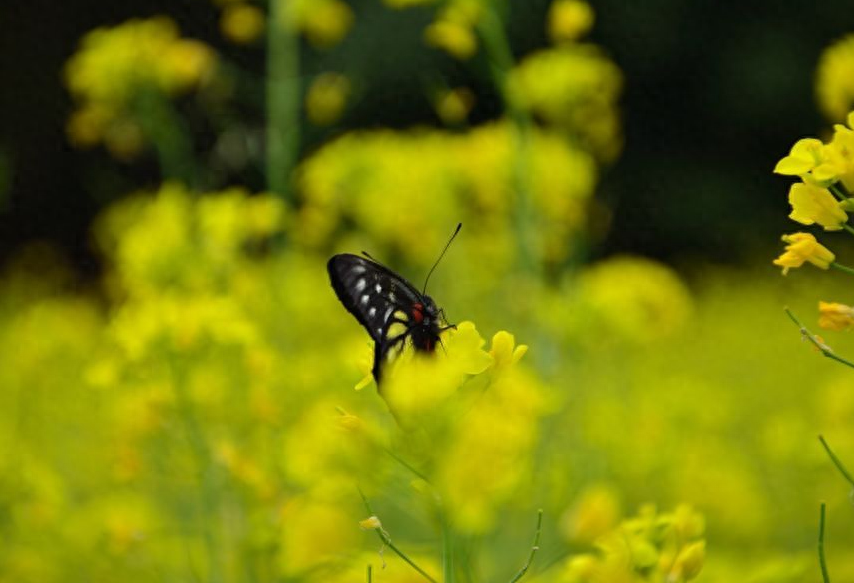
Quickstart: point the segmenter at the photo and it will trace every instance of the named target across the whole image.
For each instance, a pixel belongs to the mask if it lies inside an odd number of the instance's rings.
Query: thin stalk
[[[267,36],[266,109],[267,120],[266,137],[266,156],[265,171],[268,190],[289,202],[295,202],[291,178],[298,159],[301,139],[300,130],[300,48],[298,32],[287,22],[287,0],[270,0]]]
[[[854,488],[854,479],[836,455],[835,455],[822,435],[817,436],[831,460],[838,470],[849,484]]]
[[[854,363],[846,359],[836,355],[829,346],[820,341],[802,325],[789,308],[784,308],[785,312],[795,324],[799,327],[802,337],[808,341],[826,357],[836,361],[849,367],[854,368]]]
[[[854,275],[854,268],[849,267],[838,263],[839,262],[831,262],[830,266],[838,270],[848,274]],[[846,225],[847,229],[854,233],[854,229]]]
[[[368,563],[367,568],[367,572],[366,577],[367,583],[372,583],[372,565]]]
[[[144,132],[151,141],[157,156],[158,163],[163,179],[178,179],[188,187],[193,188],[198,186],[198,180],[192,141],[184,119],[179,115],[170,99],[156,90],[142,92],[136,97],[135,106],[140,113],[139,122]]]
[[[527,110],[519,106],[510,93],[508,85],[508,76],[515,63],[510,44],[505,33],[504,23],[493,2],[487,2],[485,10],[478,24],[478,31],[489,59],[489,68],[493,82],[497,88],[512,121],[514,130],[513,181],[517,197],[517,211],[514,215],[514,225],[519,243],[520,263],[524,271],[536,272],[533,210],[531,206],[531,135],[532,121]]]
[[[537,523],[534,540],[531,550],[526,562],[511,580],[510,583],[516,583],[525,575],[533,561],[536,554],[539,549],[539,543],[540,539],[543,514],[543,510],[539,508],[538,512]]]
[[[209,445],[194,412],[192,403],[187,392],[185,370],[173,355],[170,362],[173,376],[177,408],[183,423],[191,449],[201,476],[201,499],[206,515],[203,521],[203,528],[205,543],[208,555],[209,573],[209,582],[216,583],[223,581],[225,554],[221,546],[215,527],[219,506],[218,486]]]
[[[383,544],[389,548],[403,560],[416,570],[420,574],[432,583],[439,583],[412,560],[392,542],[387,532],[380,528],[375,529]],[[367,511],[370,516],[376,516],[367,498],[360,489],[359,492]]]
[[[441,520],[442,528],[442,549],[443,571],[443,583],[454,583],[455,579],[454,554],[453,537],[451,528],[443,511],[442,512]]]
[[[820,516],[818,542],[818,550],[819,560],[823,581],[825,583],[830,583],[830,580],[825,559],[824,546],[825,511],[825,504],[823,501],[820,506]]]

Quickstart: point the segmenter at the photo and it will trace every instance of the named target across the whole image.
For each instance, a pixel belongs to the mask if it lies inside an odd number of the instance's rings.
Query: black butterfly
[[[416,350],[432,352],[440,341],[440,332],[456,326],[441,326],[444,316],[431,297],[419,291],[409,282],[365,253],[364,257],[351,254],[339,254],[332,257],[327,264],[331,284],[342,304],[368,332],[375,344],[372,373],[379,387],[382,365],[391,354],[398,354],[404,347],[406,340],[410,339]],[[461,227],[460,223],[439,258],[443,255]],[[439,260],[426,276],[428,281]]]

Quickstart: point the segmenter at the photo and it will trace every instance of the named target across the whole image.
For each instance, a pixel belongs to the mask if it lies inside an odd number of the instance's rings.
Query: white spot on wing
[[[392,291],[389,295],[389,301],[394,302],[396,301],[396,297],[394,293]]]
[[[352,272],[357,275],[365,272],[366,268],[363,264],[359,263],[359,264],[353,266],[351,269]]]
[[[377,293],[381,293],[382,292],[382,288],[380,284],[378,282],[375,286],[375,290]]]
[[[393,307],[389,306],[384,314],[383,321],[388,321],[388,320],[391,315],[393,311]]]
[[[368,312],[368,316],[371,318],[373,318],[374,317],[376,313],[376,309],[375,307],[371,307]]]
[[[363,291],[366,286],[366,282],[364,278],[360,278],[356,283],[355,288],[356,292],[359,293]]]
[[[360,299],[361,304],[366,305],[368,304],[370,298],[369,297],[366,293],[365,295],[362,295]]]

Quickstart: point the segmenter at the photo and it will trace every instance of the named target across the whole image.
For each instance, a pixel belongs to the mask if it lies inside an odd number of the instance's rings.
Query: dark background
[[[625,74],[622,104],[626,145],[620,160],[606,170],[597,195],[614,209],[614,226],[596,253],[633,252],[671,261],[702,260],[739,263],[776,247],[776,233],[791,229],[786,201],[787,181],[770,173],[774,165],[797,138],[816,134],[828,124],[818,114],[813,95],[813,77],[818,56],[828,44],[854,29],[854,10],[848,2],[788,2],[756,1],[740,5],[709,1],[648,0],[643,2],[593,0],[597,21],[590,39],[604,48]],[[168,14],[178,22],[184,35],[199,38],[215,45],[260,79],[263,73],[263,48],[237,49],[220,44],[215,6],[206,0],[127,0],[123,2],[32,0],[0,5],[0,152],[8,170],[0,184],[0,261],[26,242],[45,239],[61,247],[83,271],[98,271],[85,233],[99,207],[133,189],[160,181],[150,163],[123,168],[100,151],[75,152],[65,140],[64,125],[71,104],[62,84],[62,67],[82,35],[96,26],[117,24],[129,18]],[[332,68],[357,78],[361,94],[338,127],[322,131],[306,128],[305,153],[338,132],[357,127],[394,126],[437,123],[425,91],[425,74],[442,76],[448,85],[469,84],[479,96],[472,123],[498,116],[501,108],[477,58],[466,66],[422,45],[421,30],[432,16],[429,8],[393,12],[375,0],[351,0],[357,23],[343,43],[325,54],[305,47],[303,69],[307,74]],[[511,39],[518,57],[547,44],[543,29],[548,0],[512,0]],[[117,166],[119,179],[99,180],[100,170]],[[264,188],[259,174],[246,179],[253,190]]]

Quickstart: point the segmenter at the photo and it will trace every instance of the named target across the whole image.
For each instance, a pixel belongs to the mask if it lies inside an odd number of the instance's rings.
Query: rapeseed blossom
[[[788,217],[804,225],[820,224],[827,231],[841,230],[848,219],[846,212],[840,207],[840,203],[827,189],[803,183],[796,183],[791,186],[789,193],[789,202],[792,207],[792,211]]]
[[[249,44],[259,39],[265,31],[266,17],[263,11],[258,7],[246,2],[228,2],[224,8],[220,20],[220,29],[224,37],[237,44]]]
[[[702,517],[688,507],[680,507],[668,514],[658,514],[653,506],[644,506],[637,516],[623,521],[617,528],[598,539],[595,553],[578,555],[566,561],[560,581],[575,583],[603,581],[616,581],[630,583],[657,580],[679,583],[690,581],[698,575],[704,563],[705,555],[704,527]]]
[[[617,103],[623,82],[620,70],[596,46],[576,44],[534,52],[525,58],[509,73],[508,88],[514,102],[529,110],[537,117],[560,128],[577,137],[589,150],[604,160],[613,160],[621,149],[622,143]]]
[[[784,253],[772,262],[783,268],[783,275],[786,275],[791,268],[797,268],[808,262],[822,269],[828,269],[831,263],[835,262],[835,256],[829,249],[818,243],[814,236],[808,233],[799,232],[788,235],[783,235],[782,239],[787,245]]]
[[[330,48],[338,44],[347,34],[352,26],[354,18],[353,12],[348,4],[339,0],[272,0],[283,3],[284,8],[282,12],[284,20],[281,24],[292,27],[302,32],[310,43],[319,48]]]
[[[849,306],[844,304],[820,301],[818,306],[819,310],[819,326],[825,329],[833,330],[837,331],[848,330],[854,327],[854,307]]]
[[[124,158],[134,155],[143,143],[143,133],[135,107],[138,99],[147,92],[155,92],[170,97],[196,90],[210,81],[214,75],[218,58],[214,50],[200,41],[182,38],[175,23],[167,17],[155,17],[147,20],[135,19],[111,28],[103,27],[90,32],[81,40],[79,48],[66,64],[64,73],[66,84],[77,106],[68,121],[67,130],[71,141],[82,148],[105,142],[113,152]]]
[[[592,28],[595,17],[593,10],[588,3],[582,0],[554,0],[549,7],[548,24],[548,30],[551,41],[557,44],[568,42],[573,42],[585,34]]]
[[[817,68],[815,85],[817,101],[820,109],[829,120],[835,122],[842,120],[854,106],[854,35],[847,35],[827,47],[820,56]]]

